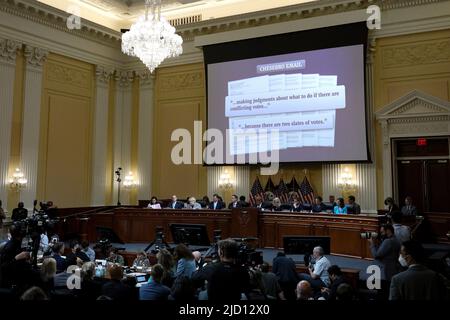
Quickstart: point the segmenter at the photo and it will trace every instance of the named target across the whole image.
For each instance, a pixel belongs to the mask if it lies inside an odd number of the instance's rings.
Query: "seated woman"
[[[186,203],[185,208],[188,209],[201,209],[201,204],[196,202],[196,198],[192,197],[191,196],[188,200],[188,203]]]
[[[312,212],[316,213],[321,212],[326,212],[326,206],[323,202],[323,200],[321,196],[317,196],[314,201],[315,202],[313,206],[312,207]]]
[[[293,202],[291,208],[291,212],[301,212],[303,209],[303,207],[299,200],[298,196],[296,195],[294,195],[293,198]]]
[[[283,209],[282,210],[281,200],[277,197],[275,197],[272,202],[272,211],[282,211]]]
[[[334,214],[347,214],[347,207],[345,205],[344,200],[341,196],[341,198],[338,198],[336,203],[338,204],[334,207]]]
[[[153,196],[150,201],[150,202],[147,207],[148,208],[157,209],[161,209],[161,206],[159,202],[158,203],[158,199],[154,196]]]
[[[150,267],[150,263],[146,253],[147,252],[143,251],[138,253],[136,258],[133,263],[132,267],[148,268]]]
[[[186,245],[182,244],[178,244],[175,248],[174,253],[174,257],[177,262],[177,266],[175,274],[175,277],[179,277],[184,276],[191,278],[192,274],[196,271],[196,267],[194,259],[192,252]]]

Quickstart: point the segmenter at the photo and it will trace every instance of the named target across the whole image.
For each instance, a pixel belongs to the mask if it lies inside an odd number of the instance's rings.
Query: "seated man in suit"
[[[221,202],[218,194],[214,194],[213,196],[213,200],[209,205],[209,209],[215,210],[219,210],[224,208],[224,206],[223,202]]]
[[[314,202],[315,202],[313,206],[312,207],[312,212],[316,213],[321,212],[325,212],[326,210],[326,206],[323,202],[323,200],[321,196],[316,196]]]
[[[192,197],[190,197],[188,202],[185,207],[187,209],[201,209],[201,204],[197,202],[196,203],[196,198]]]
[[[175,209],[180,209],[184,208],[184,204],[181,202],[177,200],[177,196],[175,195],[173,195],[172,198],[172,200],[168,207],[168,208]]]
[[[228,206],[228,209],[239,208],[243,207],[242,206],[242,204],[239,200],[238,202],[238,198],[237,195],[233,194],[231,198],[231,200],[232,200]]]
[[[424,266],[423,263],[425,257],[424,250],[421,244],[414,240],[410,240],[403,243],[401,247],[399,259],[398,260],[403,267],[407,267],[408,269],[392,277],[390,288],[389,300],[427,300],[432,301],[448,299],[446,290],[444,277]]]
[[[255,204],[252,206],[257,208],[259,209],[263,209],[263,199],[259,196],[255,196]]]
[[[19,202],[17,208],[13,209],[11,218],[13,222],[22,220],[27,218],[28,214],[28,211],[25,207],[24,209],[24,204],[23,202]]]
[[[241,204],[241,207],[249,207],[249,203],[247,202],[246,201],[246,197],[242,195],[241,195],[239,199]]]
[[[404,216],[416,216],[417,214],[417,209],[412,203],[412,197],[408,196],[405,199],[405,206],[402,207],[401,211]]]
[[[361,209],[360,205],[355,202],[355,198],[353,195],[349,195],[351,196],[348,196],[348,204],[347,209],[349,214],[359,214],[361,213]]]

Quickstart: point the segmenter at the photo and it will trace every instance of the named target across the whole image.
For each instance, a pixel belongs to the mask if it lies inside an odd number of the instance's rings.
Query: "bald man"
[[[297,300],[314,300],[313,295],[313,291],[311,285],[308,281],[304,280],[301,280],[297,285],[296,290]]]

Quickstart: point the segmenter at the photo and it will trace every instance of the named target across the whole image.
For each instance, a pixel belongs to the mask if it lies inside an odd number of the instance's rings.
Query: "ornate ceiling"
[[[276,8],[309,2],[314,2],[319,0],[162,0],[162,12],[165,17],[169,19],[173,19],[201,15],[202,20],[218,18],[251,12]],[[40,2],[70,13],[78,12],[81,17],[115,30],[129,27],[137,17],[143,14],[145,0],[37,0]]]

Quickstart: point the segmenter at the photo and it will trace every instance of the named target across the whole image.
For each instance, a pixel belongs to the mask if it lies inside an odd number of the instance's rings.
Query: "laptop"
[[[147,282],[146,276],[144,275],[139,275],[135,277],[136,281],[136,287],[140,287]]]

